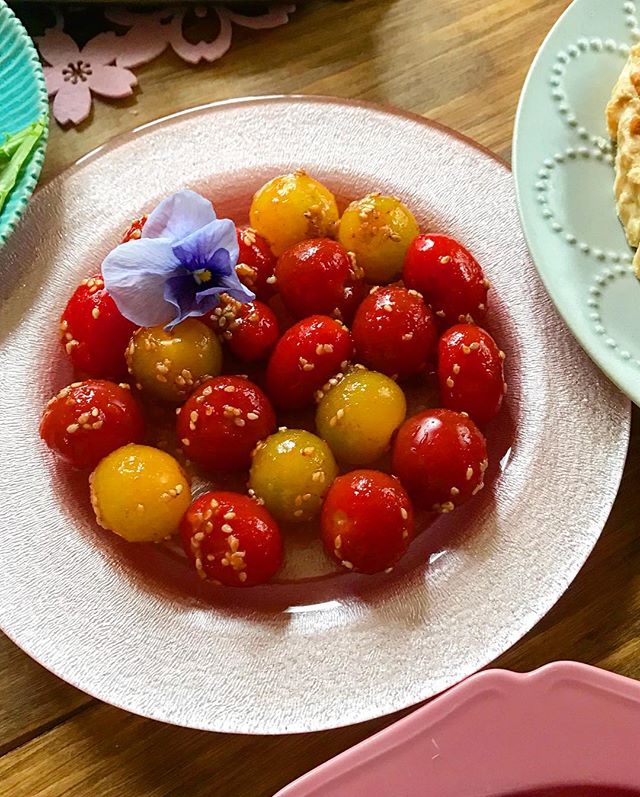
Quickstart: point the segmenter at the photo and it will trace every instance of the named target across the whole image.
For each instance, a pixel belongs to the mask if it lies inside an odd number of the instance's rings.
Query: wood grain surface
[[[217,64],[193,68],[169,53],[137,71],[141,87],[130,101],[106,104],[96,100],[91,118],[79,128],[63,131],[53,123],[43,177],[50,178],[110,137],[168,113],[214,100],[237,96],[274,93],[312,93],[361,98],[395,105],[432,117],[472,137],[509,159],[514,114],[520,89],[533,54],[569,0],[385,0],[308,0],[293,16],[289,25],[272,31],[236,30],[230,52]],[[142,719],[95,701],[62,682],[29,659],[7,639],[0,637],[0,796],[5,797],[268,797],[289,781],[385,726],[393,717],[324,733],[272,738],[219,735],[186,730]],[[496,664],[525,671],[557,659],[576,659],[640,679],[640,577],[638,417],[636,413],[629,457],[620,493],[601,540],[578,578],[548,616]]]

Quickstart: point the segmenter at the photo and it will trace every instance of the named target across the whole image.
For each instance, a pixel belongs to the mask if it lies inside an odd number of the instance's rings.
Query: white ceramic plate
[[[625,62],[630,45],[640,42],[640,24],[636,4],[627,0],[575,0],[545,40],[532,65],[520,100],[514,136],[513,162],[520,213],[530,251],[549,294],[579,342],[599,366],[636,404],[640,404],[640,286],[630,266],[633,256],[616,215],[613,191],[613,149],[606,132],[605,107],[615,82]]]
[[[629,403],[593,366],[558,320],[529,259],[518,220],[509,168],[476,145],[420,118],[363,104],[317,98],[266,98],[216,104],[149,125],[93,153],[39,191],[0,260],[0,286],[5,295],[0,332],[2,446],[0,456],[0,625],[21,647],[54,672],[94,696],[151,718],[215,731],[269,733],[317,730],[365,720],[425,700],[490,662],[526,633],[567,588],[598,538],[615,497],[624,462],[629,432]],[[199,581],[183,559],[163,546],[129,545],[96,526],[88,503],[86,474],[72,474],[54,462],[37,437],[38,422],[46,399],[72,377],[57,340],[59,314],[75,283],[95,270],[133,217],[153,207],[166,194],[188,185],[212,197],[219,212],[244,221],[253,191],[274,174],[302,166],[328,184],[342,200],[377,189],[404,197],[424,229],[447,231],[472,248],[493,284],[488,324],[508,354],[507,373],[510,389],[506,409],[490,431],[490,486],[473,501],[425,531],[393,574],[370,577],[335,573],[314,536],[289,535],[286,566],[275,583],[244,591],[219,589]]]

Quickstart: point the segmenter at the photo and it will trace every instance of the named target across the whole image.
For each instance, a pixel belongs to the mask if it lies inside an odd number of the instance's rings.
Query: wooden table
[[[44,176],[51,177],[93,148],[121,132],[168,113],[212,100],[244,95],[271,93],[312,93],[354,97],[395,105],[430,116],[465,133],[509,159],[514,112],[523,80],[536,49],[569,0],[353,0],[348,4],[327,0],[309,0],[293,16],[290,25],[269,32],[236,30],[231,51],[215,65],[191,68],[169,53],[138,72],[141,87],[134,99],[117,104],[96,103],[92,117],[78,129],[63,131],[53,123]],[[335,731],[279,738],[218,735],[182,729],[142,719],[89,698],[39,667],[5,638],[0,638],[0,795],[8,797],[129,797],[268,796],[296,777],[390,723],[390,717]],[[557,659],[578,659],[640,679],[640,544],[637,515],[640,511],[637,414],[630,454],[618,499],[601,539],[581,574],[555,608],[529,635],[496,664],[525,671]]]

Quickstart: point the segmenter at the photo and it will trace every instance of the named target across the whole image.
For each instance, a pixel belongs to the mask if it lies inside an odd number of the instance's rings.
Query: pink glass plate
[[[275,797],[387,797],[394,794],[404,797],[633,797],[640,797],[640,682],[575,662],[560,662],[525,675],[496,670],[478,674],[421,709],[297,780]]]
[[[94,152],[39,191],[1,257],[0,288],[4,300],[0,331],[0,360],[5,389],[1,392],[0,515],[0,626],[33,657],[67,681],[108,702],[155,719],[216,731],[270,733],[317,730],[365,720],[424,700],[486,665],[520,638],[561,596],[593,547],[613,503],[625,459],[629,430],[629,404],[589,361],[558,319],[530,262],[518,222],[511,175],[506,166],[474,144],[424,119],[360,103],[318,98],[275,97],[232,101],[189,111],[146,126]],[[96,528],[88,502],[86,476],[58,467],[37,439],[38,421],[46,398],[71,378],[57,345],[57,319],[74,283],[95,269],[133,216],[151,208],[166,194],[188,185],[213,197],[219,212],[244,220],[253,190],[273,174],[303,166],[346,199],[376,189],[404,197],[425,229],[447,231],[472,248],[494,285],[489,323],[508,355],[509,397],[506,410],[490,432],[492,462],[489,487],[473,503],[444,518],[421,535],[395,572],[372,578],[334,573],[314,537],[302,532],[288,539],[287,564],[277,583],[247,591],[219,590],[198,581],[176,551],[162,546],[130,546]]]

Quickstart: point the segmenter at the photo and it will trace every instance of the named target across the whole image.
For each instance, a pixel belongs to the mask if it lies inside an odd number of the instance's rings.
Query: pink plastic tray
[[[402,720],[295,781],[275,797],[517,797],[640,797],[640,683],[582,664],[561,661],[525,675],[499,670],[485,671],[469,679]]]

